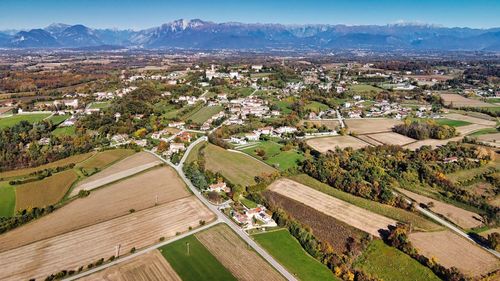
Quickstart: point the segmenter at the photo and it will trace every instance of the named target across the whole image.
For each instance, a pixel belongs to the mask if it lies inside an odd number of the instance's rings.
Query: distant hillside
[[[0,46],[11,48],[58,48],[62,47],[71,48],[92,47],[104,45],[112,46],[151,48],[217,49],[274,49],[278,48],[295,49],[325,49],[412,50],[425,50],[452,51],[456,50],[475,51],[485,50],[490,51],[500,51],[500,28],[484,29],[438,27],[430,25],[391,25],[379,26],[373,25],[357,26],[335,25],[292,25],[270,24],[218,23],[203,21],[198,19],[190,20],[180,19],[157,27],[138,31],[109,29],[94,29],[81,25],[53,24],[43,29],[34,29],[27,31],[21,31],[15,34],[0,31]]]

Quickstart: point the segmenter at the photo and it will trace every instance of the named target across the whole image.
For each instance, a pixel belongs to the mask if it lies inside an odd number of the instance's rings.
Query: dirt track
[[[480,215],[454,206],[449,204],[426,197],[404,189],[398,189],[398,191],[404,194],[418,203],[426,204],[432,201],[434,205],[431,209],[432,212],[439,214],[445,217],[450,221],[454,223],[462,228],[467,229],[482,226],[483,224],[480,219]]]
[[[296,182],[286,179],[281,179],[274,182],[268,189],[272,191],[283,195],[307,205],[325,214],[333,217],[354,227],[380,238],[379,229],[386,229],[390,225],[395,225],[396,221],[371,212],[328,195]]]
[[[449,231],[439,231],[441,232],[413,233],[409,235],[411,242],[419,252],[429,258],[433,257],[436,258],[438,263],[448,268],[453,266],[465,273],[474,276],[481,275],[496,269],[500,268],[500,264],[499,260],[489,253],[478,247],[461,237]]]
[[[128,253],[132,247],[140,248],[148,246],[159,241],[160,237],[170,237],[175,236],[176,232],[182,232],[187,231],[189,226],[198,227],[200,220],[210,221],[215,217],[204,205],[193,196],[191,196],[115,219],[40,241],[18,248],[0,254],[0,280],[27,280],[31,278],[42,279],[51,274],[70,269],[76,270],[81,266],[85,266],[102,258],[106,259],[115,254],[117,245],[121,245],[121,254]]]
[[[81,281],[145,281],[152,280],[175,281],[181,281],[181,279],[166,260],[159,252],[158,249],[144,254],[130,260],[111,267],[107,269],[79,279]]]
[[[190,195],[184,185],[171,168],[161,167],[119,182],[92,192],[88,197],[77,199],[53,213],[4,234],[0,236],[0,252],[1,252],[77,229],[128,214],[130,209],[140,210],[154,206],[156,197],[158,195],[158,204],[169,202]]]
[[[224,225],[219,225],[199,233],[195,235],[202,244],[239,280],[247,281],[260,280],[284,280],[284,278],[277,272],[263,259],[255,252],[250,249],[231,229]]]
[[[139,152],[118,162],[98,173],[87,178],[78,183],[71,193],[71,197],[77,195],[80,190],[91,190],[98,187],[115,181],[125,177],[130,176],[160,164],[160,160],[149,153],[143,152]]]

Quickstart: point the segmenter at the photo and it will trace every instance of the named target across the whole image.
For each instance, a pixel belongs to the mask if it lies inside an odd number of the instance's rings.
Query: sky
[[[248,23],[317,24],[380,25],[408,22],[432,24],[449,27],[466,27],[481,28],[500,27],[500,0],[315,0],[231,0],[148,0],[21,0],[0,0],[0,30],[13,29],[26,29],[44,27],[52,23],[82,24],[95,28],[143,29],[157,26],[180,18],[189,19],[197,18],[208,21],[221,22],[234,21]]]

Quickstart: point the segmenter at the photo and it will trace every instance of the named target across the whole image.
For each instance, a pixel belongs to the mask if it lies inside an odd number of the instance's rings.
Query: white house
[[[210,191],[215,192],[230,192],[230,188],[228,187],[227,186],[225,182],[218,182],[220,183],[212,184],[208,187],[209,192]]]

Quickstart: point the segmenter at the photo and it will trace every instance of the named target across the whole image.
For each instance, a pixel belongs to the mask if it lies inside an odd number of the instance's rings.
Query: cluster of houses
[[[122,97],[127,94],[137,89],[137,87],[135,86],[132,86],[120,89],[119,89],[113,92],[97,92],[93,94],[93,95],[97,101],[111,100],[117,97]]]
[[[248,208],[243,205],[243,211],[231,210],[230,214],[233,219],[245,230],[253,229],[257,228],[276,227],[277,225],[275,221],[272,218],[267,212],[266,207],[259,205],[254,208]]]
[[[296,133],[297,128],[288,126],[283,126],[276,128],[271,127],[273,126],[266,126],[268,127],[263,127],[253,131],[252,133],[247,133],[240,137],[236,136],[232,136],[228,141],[235,144],[242,145],[246,144],[249,141],[258,141],[262,135],[268,136],[283,137],[288,134]]]

